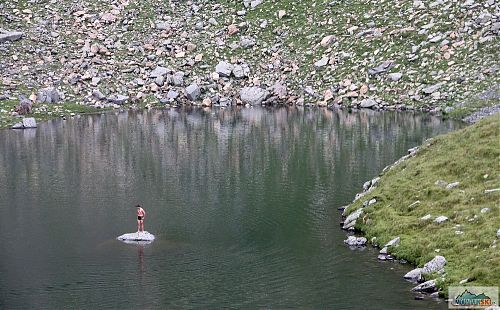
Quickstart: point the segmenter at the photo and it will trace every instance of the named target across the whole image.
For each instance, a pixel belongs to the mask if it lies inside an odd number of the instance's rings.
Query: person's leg
[[[139,220],[137,220],[137,232],[141,231],[140,230],[141,225],[141,221]]]
[[[141,220],[141,227],[143,233],[144,231],[144,220]]]

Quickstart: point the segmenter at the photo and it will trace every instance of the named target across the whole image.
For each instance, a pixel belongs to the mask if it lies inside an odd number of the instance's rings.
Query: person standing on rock
[[[136,205],[137,211],[137,222],[138,228],[137,233],[138,233],[142,230],[143,233],[144,231],[144,221],[146,213],[143,208],[139,205]]]

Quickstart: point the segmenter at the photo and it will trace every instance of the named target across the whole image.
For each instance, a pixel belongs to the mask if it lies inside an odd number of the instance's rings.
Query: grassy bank
[[[443,255],[447,260],[444,274],[427,276],[437,278],[439,286],[445,296],[449,285],[458,285],[461,280],[468,279],[467,285],[500,286],[500,240],[495,235],[500,226],[500,192],[485,193],[485,190],[500,188],[500,116],[496,115],[464,129],[429,140],[422,146],[416,156],[387,171],[382,175],[379,186],[374,190],[348,207],[349,214],[358,209],[366,201],[376,197],[377,203],[364,208],[364,216],[357,221],[356,228],[364,232],[369,241],[376,236],[376,243],[381,245],[398,236],[402,239],[399,245],[388,250],[396,257],[405,259],[421,267],[436,255]],[[460,182],[458,186],[450,190],[435,184],[439,179],[448,183]],[[433,223],[434,218],[442,215],[447,216],[448,220],[441,224]],[[420,219],[429,213],[433,217],[429,220]]]

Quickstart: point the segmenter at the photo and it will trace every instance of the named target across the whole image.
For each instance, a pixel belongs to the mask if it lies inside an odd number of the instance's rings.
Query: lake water
[[[236,108],[223,110],[174,110],[110,113],[42,123],[37,129],[20,131],[0,130],[0,301],[0,308],[136,308],[229,308],[386,309],[446,309],[446,303],[432,300],[416,301],[410,291],[412,285],[401,278],[412,266],[376,261],[376,251],[370,248],[353,251],[344,245],[345,233],[339,229],[340,214],[337,208],[351,201],[366,180],[373,178],[386,166],[429,137],[458,128],[459,124],[424,115],[367,111],[351,113],[327,110]],[[139,202],[147,212],[146,229],[158,237],[151,245],[131,245],[115,240],[118,235],[136,230],[136,211],[134,207]]]

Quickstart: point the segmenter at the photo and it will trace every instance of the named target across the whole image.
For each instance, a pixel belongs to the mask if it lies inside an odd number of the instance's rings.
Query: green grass
[[[500,192],[485,193],[486,189],[500,188],[500,116],[497,115],[458,131],[429,140],[420,150],[416,156],[389,170],[383,175],[379,185],[374,191],[348,207],[349,213],[359,208],[363,202],[372,198],[378,199],[376,204],[365,208],[365,214],[362,221],[358,220],[356,228],[364,232],[369,240],[375,236],[377,244],[384,244],[399,235],[402,241],[399,246],[390,249],[391,254],[420,266],[439,254],[444,256],[448,262],[445,268],[446,273],[438,281],[443,294],[447,293],[446,286],[457,285],[463,279],[470,279],[466,285],[500,286],[500,241],[495,235],[500,226]],[[450,219],[442,224],[420,220],[421,216],[431,214],[433,219],[442,214]],[[443,180],[449,183],[457,181],[461,183],[457,188],[448,190],[435,185],[436,180]],[[418,199],[421,203],[411,208],[408,207]],[[484,208],[489,208],[490,212],[484,213],[479,212]],[[460,235],[454,231],[464,231]]]

